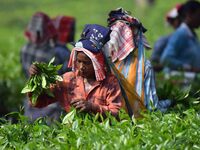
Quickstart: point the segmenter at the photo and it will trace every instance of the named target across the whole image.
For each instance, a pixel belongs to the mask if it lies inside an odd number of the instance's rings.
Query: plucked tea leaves
[[[53,97],[54,96],[49,89],[50,85],[56,83],[56,81],[62,81],[62,77],[58,75],[58,70],[63,66],[61,65],[53,65],[52,63],[54,62],[55,58],[52,58],[48,64],[46,63],[41,62],[41,63],[36,62],[32,63],[39,69],[39,74],[32,76],[30,78],[27,82],[25,86],[22,90],[21,93],[25,93],[32,92],[32,103],[33,105],[36,104],[38,96],[43,92],[44,92],[49,96]]]

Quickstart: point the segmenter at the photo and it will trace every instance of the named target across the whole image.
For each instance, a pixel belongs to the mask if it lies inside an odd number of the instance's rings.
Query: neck
[[[96,81],[95,79],[91,78],[90,79],[84,78],[84,82],[87,83],[91,84],[92,83]]]

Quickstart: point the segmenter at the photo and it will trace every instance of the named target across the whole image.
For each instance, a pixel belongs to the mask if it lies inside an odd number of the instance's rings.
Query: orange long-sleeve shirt
[[[105,80],[101,81],[95,81],[95,83],[91,85],[93,86],[87,94],[84,87],[84,81],[82,77],[76,75],[78,74],[73,72],[68,72],[63,75],[63,81],[59,82],[55,85],[51,87],[51,91],[53,92],[54,96],[53,98],[48,96],[44,94],[40,96],[39,97],[35,107],[43,107],[54,102],[59,101],[64,108],[67,112],[70,110],[70,101],[73,99],[83,99],[87,101],[89,101],[99,106],[97,110],[92,110],[93,112],[91,113],[96,113],[98,112],[102,114],[106,112],[106,111],[111,112],[111,114],[115,116],[118,114],[119,110],[122,106],[122,97],[120,89],[120,87],[116,78],[112,74],[108,74],[107,78]],[[29,96],[31,99],[31,94]]]

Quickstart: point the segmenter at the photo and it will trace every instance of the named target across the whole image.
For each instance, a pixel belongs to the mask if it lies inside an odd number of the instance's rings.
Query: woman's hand
[[[29,75],[32,76],[33,76],[40,73],[39,69],[36,65],[32,64],[29,69]]]
[[[92,111],[92,106],[93,104],[92,103],[85,100],[79,99],[76,99],[72,100],[70,104],[77,109],[81,111],[88,112]]]

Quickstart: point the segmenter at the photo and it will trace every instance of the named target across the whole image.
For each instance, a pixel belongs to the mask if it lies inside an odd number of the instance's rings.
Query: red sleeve
[[[53,93],[54,97],[48,96],[47,94],[43,93],[39,96],[35,105],[33,105],[31,100],[32,96],[32,93],[28,93],[28,96],[32,106],[40,108],[44,107],[48,105],[57,101],[56,91],[58,91],[58,87],[55,85],[56,86],[52,86],[50,89],[51,92]]]
[[[39,108],[44,107],[52,103],[59,101],[61,104],[65,109],[66,110],[70,109],[69,108],[70,103],[69,102],[67,98],[67,94],[66,90],[71,78],[75,75],[74,74],[69,72],[68,72],[63,75],[63,80],[62,82],[58,82],[50,87],[50,91],[53,93],[54,97],[51,97],[44,93],[43,93],[38,97],[37,102],[34,106],[34,107],[38,107]],[[30,101],[31,103],[31,93],[28,94]]]
[[[31,94],[28,94],[30,101],[31,105],[35,107],[41,108],[46,106],[52,103],[56,102],[54,98],[52,98],[45,94],[41,94],[38,98],[36,104],[33,104],[31,100],[31,95],[33,94],[29,93]]]

